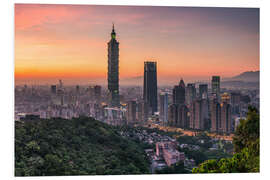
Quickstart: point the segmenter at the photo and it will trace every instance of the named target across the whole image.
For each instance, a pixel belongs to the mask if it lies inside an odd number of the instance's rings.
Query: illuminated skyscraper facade
[[[212,85],[212,95],[217,96],[215,97],[219,100],[217,101],[220,101],[220,76],[212,76],[212,83],[211,81]]]
[[[110,106],[114,107],[118,107],[120,105],[119,94],[119,43],[116,39],[116,34],[113,25],[113,28],[111,34],[111,39],[108,43],[108,75],[107,73],[108,81],[108,87],[110,99]]]
[[[199,87],[199,98],[202,99],[208,99],[208,84],[200,84]]]

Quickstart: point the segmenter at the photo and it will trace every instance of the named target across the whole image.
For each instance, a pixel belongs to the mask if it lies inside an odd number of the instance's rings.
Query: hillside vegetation
[[[114,128],[93,119],[84,117],[70,120],[60,119],[44,119],[25,122],[15,122],[15,176],[41,176],[74,175],[95,175],[118,174],[142,174],[149,173],[149,163],[140,144],[126,139],[120,136]]]

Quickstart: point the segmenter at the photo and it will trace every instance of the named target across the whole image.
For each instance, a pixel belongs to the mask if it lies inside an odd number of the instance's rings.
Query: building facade
[[[120,105],[119,94],[119,43],[116,39],[116,34],[113,25],[113,28],[111,34],[111,39],[108,43],[108,75],[107,73],[108,81],[108,86],[110,101],[110,106],[114,107],[118,107]]]
[[[202,99],[208,99],[208,84],[200,84],[199,87],[199,98]]]
[[[205,130],[207,126],[208,118],[208,101],[205,99],[198,99],[194,101],[193,102],[191,106],[190,115],[190,128],[192,129]]]
[[[151,114],[153,114],[158,111],[157,92],[157,66],[156,62],[151,62],[147,61],[149,62],[144,62],[144,86],[143,97],[144,101],[148,103],[151,109]]]
[[[159,105],[160,109],[160,118],[162,122],[163,125],[167,125],[168,123],[168,93],[164,92],[163,91],[160,95],[160,107]]]
[[[212,76],[211,87],[212,85],[211,89],[212,87],[212,95],[215,96],[217,96],[215,97],[219,100],[217,101],[220,101],[220,76]]]
[[[137,107],[135,106],[137,106],[136,101],[129,101],[127,105],[127,124],[130,125],[134,125],[136,122],[136,111]]]
[[[190,107],[192,103],[196,98],[196,89],[195,84],[191,83],[188,83],[186,89],[186,103],[188,107]]]
[[[214,98],[210,100],[210,104],[211,120],[211,129],[209,129],[213,132],[218,132],[219,128],[219,125],[221,120],[220,103],[216,100],[218,99]]]
[[[179,83],[179,85],[174,86],[173,91],[173,103],[176,104],[185,104],[185,85],[183,79],[181,79]]]

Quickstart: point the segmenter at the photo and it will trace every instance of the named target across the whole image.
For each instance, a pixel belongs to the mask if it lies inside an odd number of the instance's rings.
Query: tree
[[[237,128],[235,135],[233,139],[234,147],[236,153],[234,154],[232,158],[223,158],[220,160],[208,160],[203,163],[199,165],[199,167],[192,170],[193,173],[219,173],[254,172],[259,172],[259,145],[260,147],[259,138],[259,114],[256,108],[250,107],[248,109],[247,120],[240,120],[240,124]]]
[[[145,156],[143,145],[138,142],[132,141],[120,136],[116,128],[90,118],[81,117],[68,120],[59,118],[51,119],[40,119],[33,121],[15,122],[15,176],[25,176],[68,175],[123,174],[141,174],[149,173],[149,163]]]
[[[260,129],[259,124],[259,115],[257,109],[252,107],[250,107],[248,108],[247,119],[245,120],[241,119],[239,126],[238,126],[233,139],[234,149],[235,152],[240,152],[243,148],[247,148],[253,145],[259,137],[259,133]]]

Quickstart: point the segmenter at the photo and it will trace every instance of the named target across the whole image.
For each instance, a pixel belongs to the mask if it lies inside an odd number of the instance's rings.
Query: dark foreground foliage
[[[139,144],[128,140],[120,136],[115,129],[103,123],[90,118],[79,118],[71,120],[57,119],[44,119],[25,122],[15,122],[15,176],[46,176],[69,175],[92,175],[123,174],[142,174],[149,173],[149,164],[144,154],[143,149]]]
[[[237,128],[233,141],[234,145],[235,153],[232,158],[223,158],[220,160],[208,160],[201,164],[200,164],[198,168],[193,168],[193,173],[228,173],[251,172],[259,172],[259,158],[260,160],[259,151],[259,145],[260,147],[259,138],[259,113],[255,108],[249,107],[248,115],[246,120],[242,120]]]

